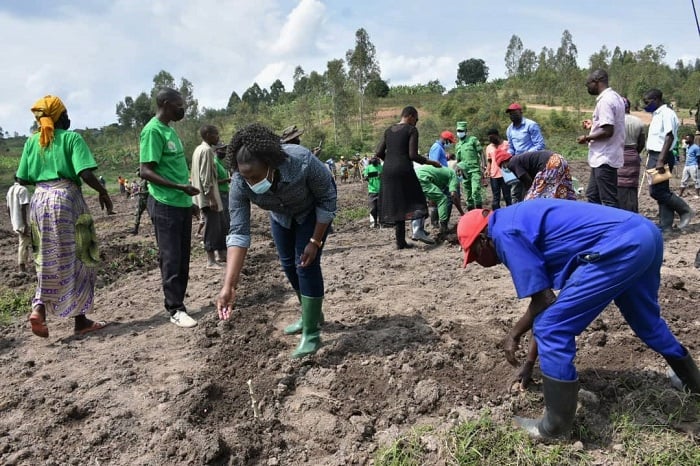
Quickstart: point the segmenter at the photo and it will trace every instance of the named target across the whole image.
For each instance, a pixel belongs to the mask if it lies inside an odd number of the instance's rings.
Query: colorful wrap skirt
[[[573,188],[572,179],[568,164],[560,154],[553,153],[547,162],[546,168],[535,175],[533,182],[524,199],[525,200],[541,198],[552,198],[573,200],[577,200],[576,193]]]
[[[46,312],[63,317],[73,317],[86,314],[92,310],[96,277],[96,266],[99,260],[99,256],[93,220],[82,195],[80,187],[70,180],[56,180],[38,183],[30,205],[30,222],[38,283],[32,306],[44,304]]]

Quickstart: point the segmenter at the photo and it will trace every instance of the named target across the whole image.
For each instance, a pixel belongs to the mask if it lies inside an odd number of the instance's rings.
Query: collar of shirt
[[[667,105],[665,104],[663,104],[659,107],[653,112],[652,113],[653,116],[659,115],[666,106],[667,108]]]
[[[613,90],[609,87],[608,87],[601,92],[599,94],[596,98],[596,102],[597,102],[603,97],[605,93],[611,90]]]

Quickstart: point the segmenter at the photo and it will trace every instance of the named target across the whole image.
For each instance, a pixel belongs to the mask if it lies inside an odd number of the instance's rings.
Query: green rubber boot
[[[294,334],[301,333],[302,329],[302,320],[300,317],[298,320],[284,328],[283,333],[286,335],[290,335]],[[302,300],[301,298],[301,294],[299,290],[294,290],[297,296],[300,304]]]
[[[301,317],[298,320],[284,328],[283,332],[285,335],[289,335],[298,334],[302,332],[303,323]],[[321,311],[320,325],[323,325],[325,321],[323,313]],[[300,303],[302,301],[300,292],[296,290],[296,293]]]
[[[292,358],[300,358],[314,353],[321,347],[320,330],[320,323],[322,312],[323,297],[312,298],[312,297],[301,296],[302,312],[302,336],[299,345],[292,354]]]

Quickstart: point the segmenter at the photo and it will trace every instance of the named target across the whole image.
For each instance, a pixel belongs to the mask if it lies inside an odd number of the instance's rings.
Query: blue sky
[[[544,46],[557,49],[563,31],[568,28],[577,47],[580,67],[588,65],[588,57],[606,44],[611,50],[616,46],[635,51],[648,44],[665,46],[667,63],[673,65],[679,59],[694,61],[700,54],[700,43],[690,0],[659,1],[633,0],[569,2],[564,0],[463,2],[405,0],[401,2],[374,0],[152,0],[3,0],[0,4],[0,43],[4,44],[0,92],[0,128],[25,135],[33,120],[29,109],[36,99],[48,93],[60,96],[66,103],[74,128],[102,126],[116,121],[115,104],[126,96],[150,90],[153,76],[163,68],[178,80],[183,76],[192,82],[201,107],[223,108],[233,90],[241,95],[254,81],[266,88],[278,77],[290,90],[294,68],[300,64],[306,72],[324,71],[328,60],[345,57],[345,52],[354,46],[354,33],[360,27],[366,28],[375,47],[383,78],[394,84],[416,84],[438,79],[449,89],[454,86],[458,62],[470,58],[483,58],[490,70],[490,78],[505,77],[504,55],[512,34],[519,35],[525,47],[538,52]]]

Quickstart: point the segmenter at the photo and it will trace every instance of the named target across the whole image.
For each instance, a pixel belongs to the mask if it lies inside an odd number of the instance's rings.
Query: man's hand
[[[433,160],[429,160],[426,162],[429,166],[430,165],[437,168],[442,168],[442,166],[440,163],[440,162]]]
[[[512,335],[512,332],[509,333],[502,342],[506,359],[513,367],[518,367],[519,364],[515,354],[519,347],[520,341],[520,337],[516,337]]]
[[[109,215],[114,215],[115,213],[113,210],[113,204],[109,195],[107,192],[104,192],[99,194],[99,199],[100,203],[104,205],[107,211],[108,216]]]
[[[577,138],[577,143],[581,144],[585,144],[589,142],[586,139],[587,136],[586,135],[582,135]]]
[[[191,196],[197,195],[200,193],[199,189],[198,189],[191,185],[181,185],[182,187],[182,191]]]
[[[519,389],[522,391],[526,389],[528,385],[532,383],[532,373],[534,365],[534,362],[526,361],[520,368],[517,372],[514,382],[519,382]]]

